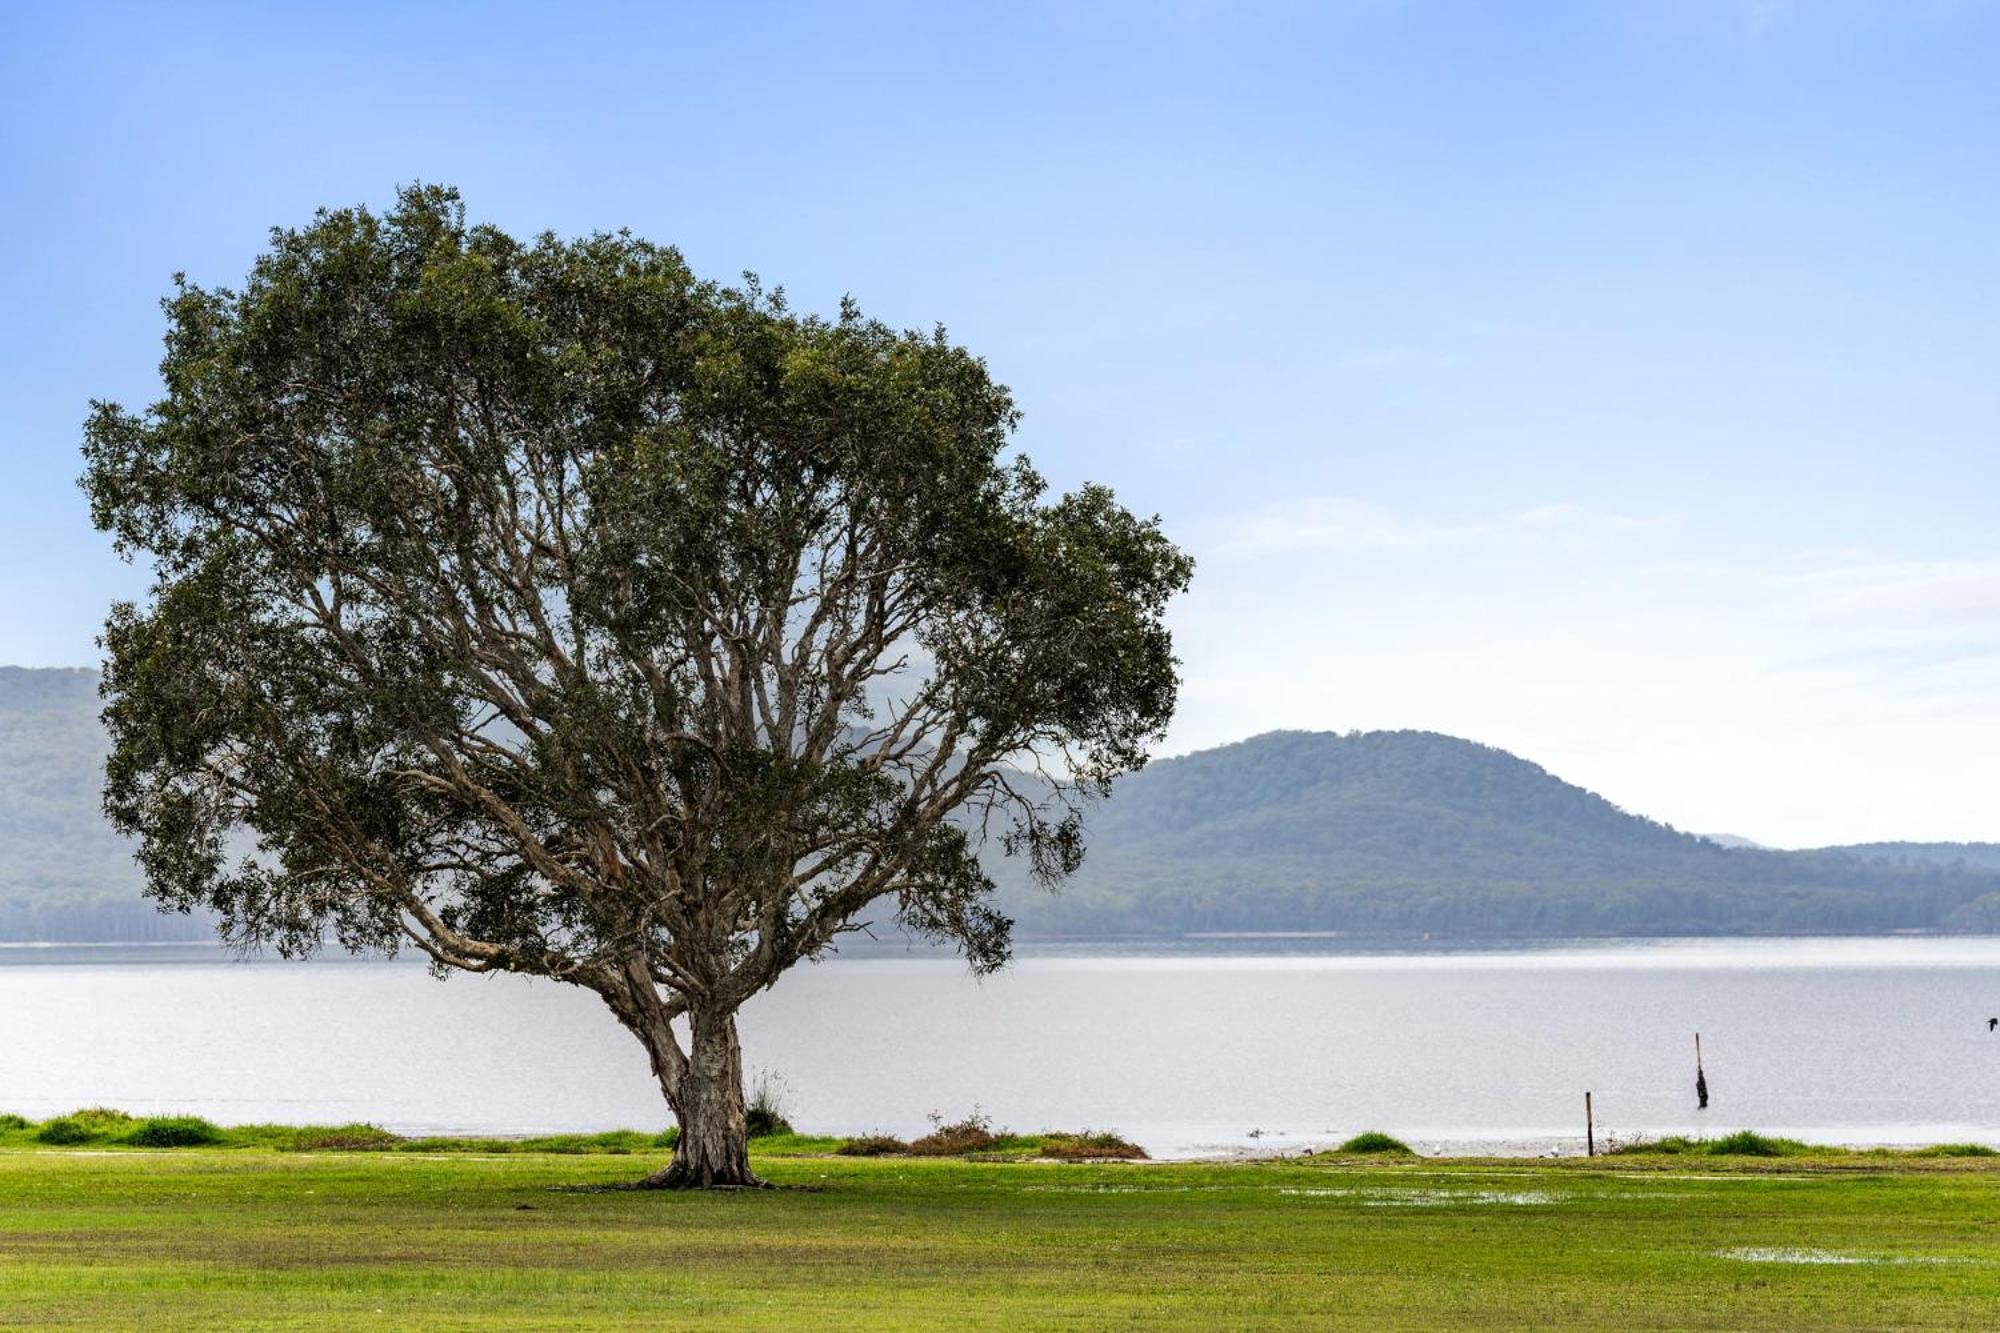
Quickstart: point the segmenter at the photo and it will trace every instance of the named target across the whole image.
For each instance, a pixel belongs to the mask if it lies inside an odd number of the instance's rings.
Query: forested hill
[[[139,896],[140,877],[131,860],[131,846],[111,830],[99,811],[105,739],[98,722],[97,675],[87,670],[33,670],[0,666],[0,940],[152,940],[200,938],[207,932],[202,922],[162,914]]]
[[[1922,855],[1912,843],[1900,858],[1865,849],[1788,852],[1725,846],[1631,814],[1502,750],[1426,732],[1328,733],[1280,732],[1152,765],[1126,780],[1090,820],[1090,852],[1083,872],[1056,898],[1011,885],[1006,898],[1025,935],[1339,930],[1361,933],[1526,934],[1727,933],[2000,928],[2000,866]]]
[[[99,811],[105,739],[98,723],[97,675],[87,670],[34,670],[0,666],[0,940],[152,940],[202,937],[206,927],[190,918],[163,915],[139,897],[140,880],[127,842],[113,833]]]
[[[1850,845],[1826,850],[1848,853],[1871,860],[1908,865],[1928,865],[2000,871],[2000,843],[1980,842],[1958,843],[1919,843],[1898,841]]]
[[[1808,852],[1731,848],[1639,818],[1504,751],[1427,732],[1334,734],[1285,732],[1154,764],[1126,780],[1090,820],[1090,853],[1083,872],[1055,898],[1020,886],[997,860],[1021,935],[1175,935],[1193,932],[1330,930],[1453,935],[1790,932],[2000,928],[2000,844],[1886,844]],[[140,897],[129,845],[110,831],[98,809],[103,751],[94,672],[0,669],[0,939],[135,940],[202,937],[202,922],[159,914]]]

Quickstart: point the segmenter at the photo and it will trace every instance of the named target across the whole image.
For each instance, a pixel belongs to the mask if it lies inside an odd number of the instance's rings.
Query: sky
[[[1435,729],[1504,747],[1654,819],[1789,847],[1885,838],[2000,840],[2000,88],[2000,5],[1947,0],[1752,0],[904,5],[0,4],[0,664],[91,665],[106,605],[146,585],[92,528],[75,480],[85,404],[156,397],[161,298],[176,270],[213,285],[240,279],[273,226],[303,224],[317,206],[386,205],[411,181],[457,185],[473,217],[521,233],[632,228],[720,279],[753,269],[806,309],[832,310],[844,294],[895,325],[944,325],[1013,388],[1026,414],[1016,441],[1058,488],[1102,480],[1197,556],[1195,587],[1173,614],[1186,685],[1164,754],[1280,729]]]

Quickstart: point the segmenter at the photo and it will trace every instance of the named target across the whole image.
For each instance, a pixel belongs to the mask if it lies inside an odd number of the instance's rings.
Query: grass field
[[[718,1195],[592,1190],[636,1177],[648,1154],[308,1153],[239,1148],[149,1151],[44,1148],[0,1150],[0,1326],[207,1327],[1076,1327],[1176,1321],[1195,1326],[1730,1328],[1990,1328],[2000,1323],[2000,1171],[1985,1159],[1633,1157],[1561,1162],[1304,1161],[1213,1165],[1012,1163],[765,1155],[758,1166],[781,1189]]]

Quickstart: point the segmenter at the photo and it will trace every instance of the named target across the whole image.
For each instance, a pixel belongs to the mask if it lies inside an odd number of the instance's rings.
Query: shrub
[[[122,1138],[122,1142],[131,1146],[153,1148],[172,1148],[200,1146],[220,1142],[223,1136],[217,1126],[199,1116],[149,1117]]]
[[[28,1128],[33,1123],[25,1117],[15,1113],[0,1113],[0,1132],[11,1131],[16,1131]]]
[[[782,1077],[767,1071],[762,1071],[752,1092],[746,1111],[746,1125],[749,1137],[755,1139],[794,1132],[793,1127],[782,1113],[788,1090]]]
[[[354,1123],[331,1127],[309,1126],[300,1128],[287,1146],[289,1151],[365,1151],[386,1149],[404,1141],[402,1137],[373,1124]]]
[[[102,1106],[92,1106],[72,1112],[68,1118],[79,1122],[95,1134],[104,1135],[126,1132],[137,1123],[137,1118],[121,1110]]]
[[[670,1126],[652,1139],[652,1146],[661,1148],[672,1149],[677,1145],[679,1134],[678,1126]]]
[[[1079,1134],[1044,1134],[1039,1151],[1042,1156],[1063,1160],[1083,1160],[1106,1159],[1144,1160],[1149,1156],[1143,1148],[1112,1132],[1093,1132],[1087,1130]]]
[[[835,1150],[838,1155],[869,1157],[903,1154],[910,1151],[910,1145],[901,1139],[889,1135],[874,1134],[847,1139]]]
[[[1356,1135],[1339,1145],[1334,1151],[1344,1154],[1388,1155],[1392,1154],[1415,1155],[1408,1145],[1393,1136],[1378,1131],[1368,1131]]]
[[[911,1142],[907,1148],[911,1154],[929,1156],[946,1156],[991,1150],[1003,1142],[1003,1137],[992,1130],[990,1119],[976,1108],[965,1120],[945,1125],[940,1114],[934,1112],[928,1117],[933,1127],[930,1133]]]
[[[1977,1143],[1949,1143],[1924,1147],[1914,1151],[1913,1156],[1924,1157],[1989,1157],[2000,1156],[2000,1152],[1989,1146]]]
[[[35,1138],[42,1143],[60,1146],[66,1146],[87,1143],[99,1137],[98,1133],[73,1115],[53,1118],[43,1123],[36,1133]]]

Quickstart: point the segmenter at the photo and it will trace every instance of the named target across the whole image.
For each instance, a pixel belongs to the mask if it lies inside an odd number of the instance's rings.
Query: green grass
[[[1252,1164],[1071,1164],[807,1155],[812,1139],[761,1142],[757,1167],[781,1189],[709,1196],[612,1190],[658,1162],[658,1148],[595,1151],[303,1152],[252,1146],[158,1150],[24,1146],[0,1153],[0,1325],[343,1328],[904,1327],[1072,1328],[1173,1322],[1193,1327],[1949,1328],[1990,1326],[2000,1302],[2000,1160],[1820,1152],[1777,1158],[1654,1154],[1556,1161],[1439,1161],[1321,1157]]]
[[[1342,1143],[1333,1151],[1340,1154],[1359,1155],[1413,1155],[1412,1149],[1404,1142],[1390,1135],[1376,1131],[1367,1131],[1356,1135]]]

